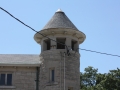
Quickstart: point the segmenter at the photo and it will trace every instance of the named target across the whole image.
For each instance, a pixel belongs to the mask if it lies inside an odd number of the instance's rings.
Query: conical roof
[[[62,10],[58,9],[51,19],[50,20],[44,27],[43,29],[56,28],[69,28],[73,29],[78,30],[76,27],[69,19]]]

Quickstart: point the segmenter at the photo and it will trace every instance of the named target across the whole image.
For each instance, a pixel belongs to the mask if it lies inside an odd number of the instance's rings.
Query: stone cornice
[[[37,43],[41,43],[41,41],[43,37],[43,36],[39,34],[40,32],[42,34],[49,37],[50,35],[54,35],[52,36],[57,35],[59,34],[64,36],[67,35],[68,35],[72,37],[74,37],[78,39],[80,45],[83,41],[84,41],[86,37],[84,33],[80,31],[72,29],[67,28],[69,29],[65,28],[52,28],[50,29],[46,29],[39,31],[39,33],[36,33],[34,36],[34,38]]]

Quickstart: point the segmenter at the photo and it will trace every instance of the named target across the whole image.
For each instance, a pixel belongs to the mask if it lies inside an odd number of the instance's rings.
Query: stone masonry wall
[[[10,66],[12,67],[4,67],[0,68],[0,73],[12,73],[12,86],[8,87],[10,86],[0,86],[0,90],[35,90],[36,86],[36,81],[35,83],[36,75],[36,68],[34,67],[28,67],[30,68],[26,67],[14,67]]]
[[[51,50],[43,51],[40,55],[40,59],[42,62],[42,64],[40,70],[40,79],[39,86],[40,90],[64,90],[64,59],[63,55],[65,51],[66,50],[62,50],[55,49]],[[80,82],[80,70],[79,72],[80,62],[79,57],[80,57],[79,53],[75,53],[74,51],[70,51],[71,55],[69,56],[66,55],[65,60],[66,58],[65,63],[65,82],[66,80],[65,90],[68,90],[68,86],[69,87],[73,88],[73,90],[79,90]],[[50,82],[50,68],[55,68],[55,82]]]

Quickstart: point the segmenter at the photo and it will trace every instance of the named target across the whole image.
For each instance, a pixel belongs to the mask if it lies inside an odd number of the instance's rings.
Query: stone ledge
[[[13,89],[17,87],[14,86],[0,86],[0,89]]]
[[[59,83],[57,82],[48,82],[46,85],[46,86],[57,85]]]

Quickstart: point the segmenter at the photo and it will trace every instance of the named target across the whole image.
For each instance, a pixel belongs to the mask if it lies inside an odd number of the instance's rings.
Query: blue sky
[[[64,11],[71,21],[75,24],[78,29],[86,34],[86,38],[85,42],[80,45],[80,48],[88,49],[107,53],[120,55],[120,0],[65,0],[67,1],[59,0],[29,0],[12,0],[6,1],[8,0],[4,0],[0,1],[0,6],[5,9],[18,18],[38,31],[41,30],[54,14],[57,9],[60,8]],[[0,54],[40,54],[40,46],[34,41],[33,37],[35,33],[31,30],[23,25],[12,18],[7,14],[1,10],[0,11]],[[99,72],[103,73],[107,73],[108,71],[112,69],[116,69],[118,66],[120,69],[120,59],[119,57],[115,57],[104,55],[89,52],[83,51],[80,50],[81,55],[80,64],[80,69],[83,73],[85,67],[89,66],[93,66],[94,68],[98,68]]]

